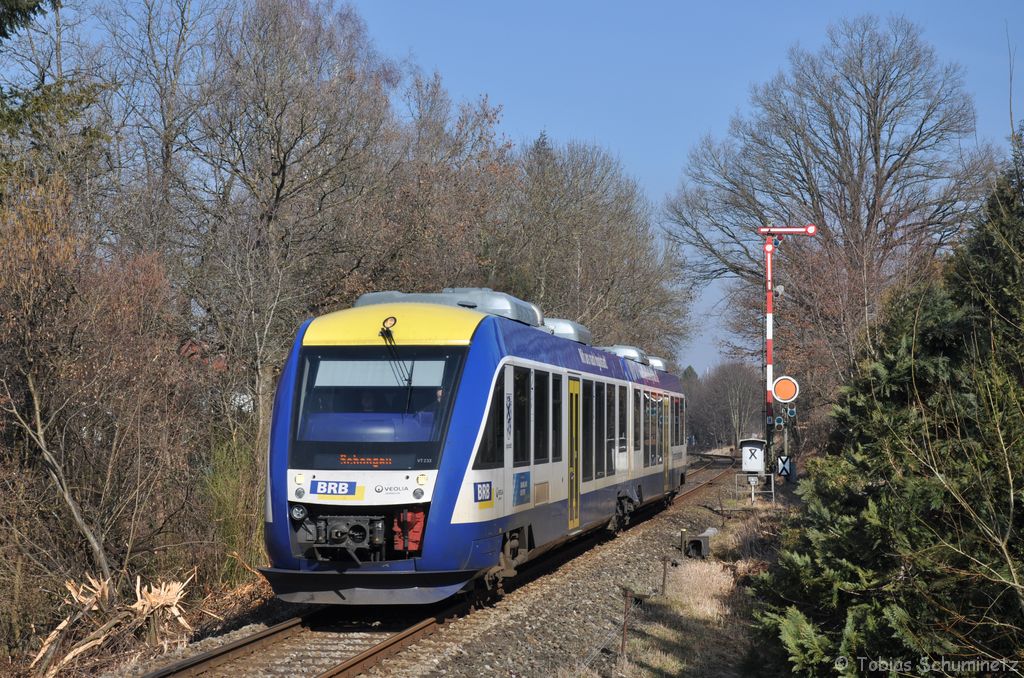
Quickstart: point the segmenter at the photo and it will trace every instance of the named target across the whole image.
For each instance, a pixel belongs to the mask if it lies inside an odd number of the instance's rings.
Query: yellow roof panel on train
[[[386,319],[393,317],[395,321],[391,329],[396,345],[468,345],[476,328],[486,314],[460,307],[421,303],[394,303],[362,306],[330,313],[312,320],[303,337],[303,346],[334,346],[379,345],[383,343],[380,333]]]

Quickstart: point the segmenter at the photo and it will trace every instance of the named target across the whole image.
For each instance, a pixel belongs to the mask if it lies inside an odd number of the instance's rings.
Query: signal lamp
[[[423,489],[421,488],[417,488],[413,490],[413,495],[415,499],[419,499],[423,497],[424,493]]]

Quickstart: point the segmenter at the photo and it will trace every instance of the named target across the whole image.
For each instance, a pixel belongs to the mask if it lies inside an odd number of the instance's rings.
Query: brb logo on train
[[[492,485],[491,481],[485,482],[474,482],[474,501],[480,509],[492,508],[494,504]]]
[[[358,500],[363,498],[365,488],[355,482],[345,481],[312,480],[310,486],[310,494],[316,498],[322,500]]]

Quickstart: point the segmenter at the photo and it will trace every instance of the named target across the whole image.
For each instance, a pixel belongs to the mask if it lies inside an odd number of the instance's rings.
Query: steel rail
[[[728,472],[735,467],[736,459],[729,455],[714,455],[724,460],[728,459],[730,463],[724,469],[705,481],[685,491],[676,494],[672,501],[673,504],[680,499],[696,492],[710,485],[716,480]],[[708,468],[712,462],[698,470],[699,471]]]
[[[358,675],[381,661],[396,654],[405,648],[423,638],[437,631],[441,624],[436,617],[431,617],[389,637],[380,643],[343,662],[319,674],[316,678],[347,678]]]
[[[221,665],[251,654],[261,649],[278,643],[304,632],[315,618],[325,614],[328,608],[322,607],[292,618],[261,631],[241,638],[203,653],[198,654],[144,674],[143,678],[164,678],[170,676],[179,676],[183,677],[196,676]]]

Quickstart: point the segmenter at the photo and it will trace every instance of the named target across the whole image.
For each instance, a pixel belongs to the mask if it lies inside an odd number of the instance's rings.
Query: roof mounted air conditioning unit
[[[599,347],[600,349],[608,352],[644,365],[650,364],[647,354],[641,349],[635,346],[623,345],[615,345],[611,346]]]
[[[648,356],[649,365],[654,368],[661,371],[668,371],[668,361],[663,358],[652,356]]]
[[[555,318],[546,318],[543,326],[547,328],[556,336],[588,345],[592,344],[592,335],[589,329],[581,324],[567,319]]]
[[[501,292],[496,292],[488,288],[446,288],[440,293],[405,293],[397,291],[383,291],[363,294],[354,303],[353,307],[390,303],[415,303],[436,304],[469,308],[480,312],[507,318],[536,327],[542,327],[544,321],[542,312],[538,306]]]

